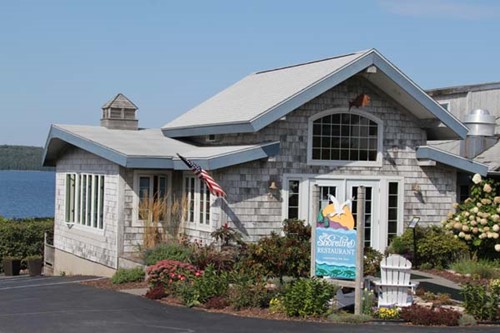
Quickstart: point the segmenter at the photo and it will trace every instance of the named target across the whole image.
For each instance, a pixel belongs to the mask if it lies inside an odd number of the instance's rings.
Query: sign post
[[[359,186],[357,190],[356,231],[357,229],[357,245],[356,268],[355,291],[355,307],[354,312],[357,316],[361,314],[362,306],[363,278],[364,250],[364,240],[365,218],[365,190],[364,186]]]

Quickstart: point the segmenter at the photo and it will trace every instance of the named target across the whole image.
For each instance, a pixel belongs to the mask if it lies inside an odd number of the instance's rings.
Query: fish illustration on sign
[[[352,230],[354,229],[354,219],[351,210],[352,202],[353,201],[349,199],[342,203],[339,203],[338,199],[335,196],[328,194],[329,202],[327,206],[321,210],[318,214],[318,226],[320,227],[337,229]]]
[[[359,108],[362,107],[369,105],[371,99],[369,95],[363,93],[363,94],[358,95],[357,97],[350,101],[349,102],[349,110],[353,107]]]

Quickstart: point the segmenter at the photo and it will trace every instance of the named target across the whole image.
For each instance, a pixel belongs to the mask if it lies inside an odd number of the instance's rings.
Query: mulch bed
[[[326,323],[331,322],[324,318],[300,318],[289,317],[284,314],[278,313],[271,313],[269,309],[255,308],[236,310],[230,307],[227,307],[223,309],[209,309],[202,307],[195,307],[198,309],[215,313],[221,313],[238,316],[277,320],[298,321],[321,322]],[[117,291],[131,289],[148,288],[147,282],[136,282],[120,284],[112,284],[110,278],[103,278],[103,279],[81,282],[81,284],[103,289],[113,290]],[[488,280],[474,280],[469,277],[444,270],[437,270],[433,269],[425,272],[445,278],[458,284],[462,284],[473,281],[483,283],[488,283]],[[174,297],[168,296],[168,297],[158,300],[161,303],[176,306],[184,306],[180,300]]]
[[[297,318],[289,317],[284,314],[278,313],[271,313],[269,309],[255,308],[236,310],[230,307],[227,307],[223,309],[209,309],[202,307],[195,307],[197,309],[209,312],[226,314],[244,317],[249,317],[267,319],[277,320],[323,322],[330,322],[324,318]],[[149,286],[147,282],[135,282],[120,284],[112,284],[111,279],[107,278],[103,278],[103,279],[81,282],[81,284],[98,288],[117,291],[131,289],[148,288]],[[186,307],[179,299],[169,296],[158,300],[161,303],[176,306]]]

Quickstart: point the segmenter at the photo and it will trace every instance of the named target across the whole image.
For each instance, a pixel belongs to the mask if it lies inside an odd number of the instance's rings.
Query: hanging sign
[[[354,230],[354,219],[351,210],[351,199],[341,204],[334,196],[329,195],[329,203],[318,214],[315,232],[315,255],[314,270],[315,276],[327,277],[341,279],[355,279],[356,271],[356,230]]]

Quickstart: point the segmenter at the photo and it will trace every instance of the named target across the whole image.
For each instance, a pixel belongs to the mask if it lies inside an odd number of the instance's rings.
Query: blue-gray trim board
[[[477,173],[485,177],[488,173],[488,168],[485,164],[478,163],[460,156],[449,153],[433,147],[427,146],[419,146],[416,151],[416,159],[427,159],[435,161],[445,165],[468,172],[473,174]]]
[[[151,156],[127,156],[112,149],[101,145],[56,127],[52,126],[50,130],[44,151],[43,158],[43,166],[54,166],[58,158],[60,153],[66,146],[71,145],[89,152],[126,168],[141,169],[163,169],[184,170],[188,169],[186,165],[176,157],[172,156],[159,157]],[[262,144],[236,151],[228,152],[227,154],[202,158],[185,156],[207,170],[213,170],[243,163],[276,155],[279,151],[280,142],[271,142]],[[182,154],[185,152],[177,152]]]

